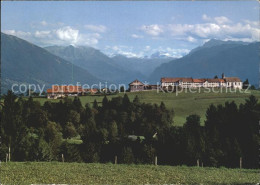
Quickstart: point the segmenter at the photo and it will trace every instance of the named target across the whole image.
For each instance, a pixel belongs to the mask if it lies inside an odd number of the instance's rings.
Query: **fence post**
[[[115,164],[117,164],[117,156],[115,156]]]
[[[157,167],[157,156],[155,156],[155,164]]]
[[[8,154],[6,152],[6,164],[8,160]]]
[[[199,159],[197,159],[197,167],[199,167]]]
[[[242,169],[242,157],[240,157],[240,169]]]
[[[62,162],[64,162],[64,155],[62,153]]]
[[[10,157],[11,159],[10,152],[10,145],[9,148],[9,156],[8,154],[9,161],[10,163]]]
[[[203,166],[203,161],[202,163],[202,168]]]

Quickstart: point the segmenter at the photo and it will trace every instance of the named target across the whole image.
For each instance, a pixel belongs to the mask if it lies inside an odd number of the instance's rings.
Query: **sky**
[[[170,56],[178,58],[186,54],[192,49],[201,45],[211,39],[229,40],[251,42],[259,41],[260,30],[259,25],[259,1],[253,1],[166,1],[112,1],[108,2],[102,1],[37,1],[14,1],[1,1],[1,31],[7,34],[14,35],[42,47],[54,45],[60,45],[89,46],[100,50],[110,56],[120,54],[130,57],[142,57],[149,56],[158,51]]]

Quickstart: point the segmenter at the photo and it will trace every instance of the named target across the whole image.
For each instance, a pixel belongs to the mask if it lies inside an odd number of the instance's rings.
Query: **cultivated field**
[[[175,112],[174,121],[174,125],[179,125],[179,126],[184,124],[187,116],[193,114],[197,114],[201,116],[201,124],[204,124],[205,117],[205,113],[210,104],[212,103],[216,105],[223,104],[227,101],[235,101],[238,105],[245,102],[245,99],[252,95],[256,96],[260,101],[260,91],[255,90],[251,90],[247,92],[237,92],[233,93],[229,92],[216,93],[210,92],[212,93],[200,92],[195,93],[187,92],[189,93],[181,92],[176,95],[176,93],[162,93],[164,92],[157,93],[156,91],[136,92],[129,92],[127,93],[131,101],[137,94],[142,102],[151,103],[155,103],[160,104],[161,100],[165,103],[168,108],[173,108]],[[95,99],[101,104],[103,96],[98,96],[90,95],[88,96],[84,96],[80,97],[82,104],[84,105],[88,103],[92,104]],[[116,95],[112,95],[106,96],[110,99],[117,96],[123,96],[125,93],[120,93]],[[35,98],[35,100],[39,100],[43,104],[48,99],[44,98]],[[60,100],[48,100],[51,101],[57,102]]]
[[[259,170],[218,168],[175,166],[165,166],[143,165],[124,165],[85,163],[72,163],[50,162],[12,162],[8,163],[2,163],[0,176],[2,184],[60,184],[255,184],[259,182]]]

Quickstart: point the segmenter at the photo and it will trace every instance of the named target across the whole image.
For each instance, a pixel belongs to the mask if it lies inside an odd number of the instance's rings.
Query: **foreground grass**
[[[197,167],[173,166],[134,165],[123,165],[84,163],[71,163],[49,162],[13,162],[9,163],[1,163],[0,176],[2,184],[37,184],[41,183],[50,184],[126,184],[255,184],[259,182],[259,170],[215,168],[203,167],[205,168]]]
[[[187,92],[181,92],[177,94],[175,93],[161,93],[163,92],[157,93],[156,91],[136,92],[127,93],[130,100],[134,99],[136,95],[139,97],[141,102],[150,103],[154,104],[155,103],[159,104],[162,102],[164,102],[167,108],[171,109],[173,108],[175,113],[174,120],[174,125],[181,126],[185,123],[186,117],[192,114],[196,114],[201,116],[201,124],[203,125],[206,118],[205,115],[206,111],[210,104],[218,105],[219,104],[223,104],[227,101],[234,101],[238,105],[242,103],[245,103],[245,99],[252,95],[253,95],[260,99],[260,90],[251,90],[246,93],[244,92],[233,92],[235,93],[229,92],[216,93],[210,92],[212,93],[199,92],[195,93]],[[89,103],[92,105],[95,99],[97,100],[100,105],[104,96],[83,96],[79,98],[84,106],[87,103]],[[50,101],[57,102],[61,100],[49,100],[45,98],[36,98],[34,99],[40,101],[42,106],[46,100]],[[114,97],[121,96],[125,93],[118,93],[120,94],[107,96],[109,100]]]

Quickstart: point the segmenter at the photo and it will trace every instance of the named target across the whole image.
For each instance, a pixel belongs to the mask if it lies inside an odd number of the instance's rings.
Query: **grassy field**
[[[201,116],[201,124],[204,124],[205,117],[205,113],[207,109],[211,103],[216,104],[214,105],[223,104],[227,101],[235,101],[238,105],[245,102],[245,99],[251,95],[255,95],[260,101],[260,91],[252,90],[248,93],[242,92],[230,93],[232,92],[224,93],[226,92],[218,93],[209,93],[203,92],[199,93],[195,93],[187,92],[189,93],[182,92],[177,95],[174,93],[162,93],[164,92],[157,93],[156,91],[136,92],[129,92],[127,93],[131,101],[137,94],[142,102],[151,103],[155,103],[159,104],[163,101],[168,108],[173,108],[175,112],[174,125],[179,125],[179,126],[184,124],[187,116],[193,114],[197,114]],[[101,104],[103,96],[83,96],[79,98],[84,106],[87,102],[88,103],[92,104],[95,99]],[[120,93],[117,95],[111,95],[107,97],[110,99],[117,96],[123,96],[125,93]],[[43,104],[48,99],[44,98],[35,98],[35,100],[39,100]],[[57,102],[60,100],[48,100],[51,101]]]
[[[259,170],[241,169],[213,168],[203,167],[169,166],[139,165],[118,165],[110,164],[78,163],[45,162],[13,162],[9,163],[2,163],[0,170],[1,184],[38,184],[42,183],[49,184],[122,184],[255,184],[259,182]]]

